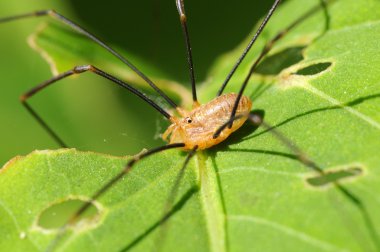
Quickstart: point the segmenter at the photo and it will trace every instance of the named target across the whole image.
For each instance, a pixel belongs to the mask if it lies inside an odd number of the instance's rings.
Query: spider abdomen
[[[173,123],[164,134],[164,139],[170,134],[171,134],[169,143],[174,143],[181,142],[185,143],[184,149],[191,149],[197,145],[199,149],[207,149],[223,141],[233,132],[240,128],[246,120],[252,106],[252,102],[248,97],[244,96],[241,97],[236,113],[236,115],[243,115],[240,119],[235,120],[231,128],[225,128],[215,140],[213,137],[218,128],[227,122],[230,118],[237,95],[238,94],[230,93],[217,97],[209,102],[194,109],[182,118],[172,118]]]

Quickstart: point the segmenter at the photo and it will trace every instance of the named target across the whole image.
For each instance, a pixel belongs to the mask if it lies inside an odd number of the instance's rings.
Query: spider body
[[[262,116],[251,113],[252,103],[249,97],[242,95],[249,81],[257,66],[270,50],[274,43],[283,37],[285,33],[305,18],[304,16],[297,20],[268,42],[252,65],[243,82],[238,93],[223,94],[224,89],[258,37],[279,4],[282,0],[274,0],[273,4],[258,29],[224,81],[215,98],[209,102],[202,105],[198,103],[191,49],[183,0],[176,0],[177,7],[185,40],[193,100],[193,108],[188,111],[181,108],[172,100],[150,79],[128,60],[94,35],[64,16],[52,10],[45,10],[7,17],[0,19],[0,23],[29,17],[48,16],[70,27],[102,47],[121,61],[140,77],[180,115],[175,116],[133,86],[93,65],[86,65],[76,66],[49,79],[36,86],[21,96],[22,104],[34,118],[61,147],[68,147],[55,132],[38,114],[28,102],[29,98],[55,83],[72,75],[79,75],[86,72],[92,73],[132,93],[148,104],[172,123],[164,133],[162,137],[168,144],[145,151],[135,156],[124,165],[120,172],[107,182],[89,197],[90,201],[85,202],[81,207],[59,231],[55,239],[51,241],[47,249],[51,251],[56,248],[58,242],[69,223],[74,223],[91,205],[95,201],[109,190],[126,175],[133,171],[134,164],[156,153],[172,149],[181,149],[188,152],[187,156],[175,180],[167,201],[163,217],[157,224],[162,225],[172,213],[170,209],[174,205],[178,188],[185,173],[185,169],[196,151],[208,149],[222,142],[238,129],[248,120],[256,127],[263,125],[266,129],[270,129],[276,137],[293,151],[300,162],[322,174],[324,173],[296,147],[291,141],[264,122]],[[208,191],[207,187],[202,191]]]
[[[236,115],[242,115],[240,119],[235,120],[231,128],[225,128],[216,139],[213,137],[216,131],[226,123],[230,118],[235,102],[237,98],[237,94],[231,93],[216,97],[208,103],[201,105],[196,104],[194,109],[188,112],[178,108],[178,110],[182,117],[180,118],[173,116],[169,119],[172,123],[163,135],[163,139],[168,141],[170,143],[185,143],[184,150],[191,150],[197,145],[199,150],[201,150],[209,148],[225,140],[231,134],[242,126],[247,119],[252,106],[252,102],[247,96],[242,96],[237,107]]]

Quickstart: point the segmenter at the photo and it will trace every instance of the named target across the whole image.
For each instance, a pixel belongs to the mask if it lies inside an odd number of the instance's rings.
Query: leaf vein
[[[238,215],[230,215],[229,214],[228,219],[234,221],[243,221],[252,222],[257,224],[261,224],[272,228],[299,239],[320,248],[326,251],[347,251],[346,249],[340,248],[332,244],[322,240],[316,239],[304,233],[278,223],[266,220],[262,218],[252,216]]]
[[[245,171],[254,172],[261,172],[274,175],[290,176],[295,177],[302,177],[303,175],[303,173],[292,173],[283,171],[269,170],[262,167],[261,167],[241,166],[239,167],[230,168],[219,172],[219,174],[224,174],[234,172],[241,172]]]
[[[10,209],[7,208],[1,200],[0,203],[0,207],[4,209],[5,211],[11,218],[14,223],[15,226],[19,234],[20,233],[22,232],[19,224],[18,223],[16,218]],[[40,247],[30,239],[28,239],[30,242],[37,250],[42,251],[41,247]]]
[[[343,103],[339,101],[328,95],[316,88],[311,85],[303,85],[304,88],[310,92],[326,100],[332,104],[336,106],[338,106],[350,113],[363,120],[369,124],[380,130],[380,124],[371,118],[350,107],[348,107],[341,104]]]

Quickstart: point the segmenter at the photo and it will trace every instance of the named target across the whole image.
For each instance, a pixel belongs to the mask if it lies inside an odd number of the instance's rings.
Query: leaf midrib
[[[219,185],[218,187],[217,175],[216,171],[212,165],[206,160],[211,157],[204,152],[198,151],[197,154],[197,159],[196,166],[198,169],[199,174],[200,190],[200,199],[203,210],[205,217],[206,226],[208,230],[209,238],[210,251],[217,252],[223,252],[227,251],[227,242],[226,238],[227,236],[225,213],[223,207],[221,195]]]

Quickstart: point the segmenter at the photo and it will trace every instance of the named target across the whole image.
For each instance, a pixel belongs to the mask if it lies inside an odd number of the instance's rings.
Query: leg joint
[[[55,13],[55,11],[51,9],[47,9],[49,10],[43,10],[37,11],[35,12],[35,16],[39,16],[50,15],[54,13]]]
[[[19,97],[20,102],[25,103],[26,99],[27,101],[28,95],[26,94],[24,94]]]
[[[82,73],[88,71],[92,71],[96,68],[91,65],[80,65],[82,66],[78,66],[74,67],[73,72],[76,74]]]

